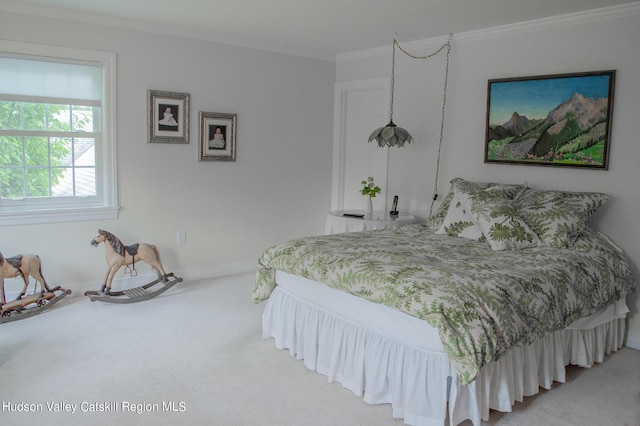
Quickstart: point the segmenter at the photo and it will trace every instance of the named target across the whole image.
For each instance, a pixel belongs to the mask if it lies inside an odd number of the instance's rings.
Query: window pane
[[[52,169],[52,173],[55,173],[56,179],[52,186],[51,191],[51,195],[55,197],[58,196],[73,196],[73,169],[69,167],[70,168],[58,168]]]
[[[72,108],[68,105],[24,102],[4,101],[0,101],[0,129],[7,130],[63,131],[71,131]],[[79,110],[74,120],[78,123],[76,130],[85,131],[92,131],[92,119],[90,113],[93,108],[78,106]]]
[[[22,166],[24,157],[23,154],[22,138],[16,137],[4,137],[0,136],[0,168],[10,166]]]
[[[21,112],[20,107],[20,103],[11,101],[0,101],[0,129],[20,129],[22,120]]]
[[[0,168],[0,195],[4,198],[24,198],[23,173],[23,169],[9,168],[6,169]]]
[[[95,131],[93,121],[94,108],[87,106],[74,106],[72,110],[72,131],[82,131],[91,132]]]
[[[75,175],[75,185],[76,195],[81,196],[92,196],[96,195],[95,174],[95,168],[77,168]]]
[[[53,131],[71,131],[71,107],[67,105],[52,104],[48,104],[47,113],[48,130]]]
[[[30,103],[24,103],[19,103],[21,115],[21,127],[18,129],[27,130],[35,130],[42,131],[47,130],[46,117],[46,104]]]
[[[2,189],[0,195],[9,198],[72,196],[76,195],[91,196],[96,195],[95,172],[96,163],[95,154],[96,138],[55,137],[55,132],[63,131],[68,132],[73,130],[79,132],[93,132],[98,123],[93,119],[94,113],[100,113],[100,107],[76,106],[56,104],[2,101],[0,105],[0,126],[7,130],[13,130],[18,134],[31,131],[50,132],[50,136],[0,136],[0,173]],[[90,166],[78,174],[74,167]]]
[[[29,138],[25,138],[25,157],[27,166],[35,166],[48,167],[49,163],[49,153],[48,138],[44,137],[31,137]]]
[[[74,164],[76,167],[81,166],[95,166],[95,139],[91,138],[74,138]]]
[[[49,171],[47,168],[27,168],[25,177],[26,185],[26,197],[46,197],[50,196]]]
[[[52,167],[57,166],[71,166],[73,161],[72,156],[72,138],[55,138],[51,137],[50,140],[50,159]]]

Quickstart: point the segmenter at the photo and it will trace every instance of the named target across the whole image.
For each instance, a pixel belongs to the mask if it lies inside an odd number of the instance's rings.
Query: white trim
[[[640,350],[640,332],[634,332],[629,329],[627,337],[626,346],[633,349]]]
[[[116,96],[117,88],[116,73],[116,57],[115,53],[105,53],[103,65],[104,90],[103,97],[104,105],[102,106],[103,120],[101,124],[104,134],[104,139],[101,145],[104,158],[102,158],[103,172],[102,179],[99,181],[103,184],[102,191],[105,205],[118,208],[118,190],[117,167],[117,120],[116,105],[117,101]]]
[[[23,55],[30,55],[42,57],[49,57],[54,60],[62,58],[75,60],[84,62],[91,61],[102,64],[105,64],[112,60],[115,61],[115,54],[110,52],[64,47],[52,45],[30,43],[7,40],[0,40],[0,51]]]
[[[368,90],[376,90],[383,89],[388,93],[390,89],[390,77],[383,77],[342,82],[334,84],[334,114],[332,176],[332,189],[331,210],[344,210],[344,195],[346,160],[346,121],[345,116],[347,108],[347,97],[350,92]]]
[[[173,272],[175,276],[182,278],[183,282],[237,275],[246,273],[257,272],[257,263],[247,261],[238,263],[213,266],[201,268],[190,268],[186,270],[180,270],[174,271],[166,270],[167,273]],[[121,275],[113,279],[113,288],[129,288],[148,283],[158,278],[154,273],[150,272],[132,277],[128,275]],[[87,289],[96,288],[100,288],[103,282],[94,281],[90,282],[77,283],[73,285],[74,289],[78,287]]]
[[[25,225],[48,223],[77,222],[79,221],[104,220],[116,219],[118,216],[119,206],[113,206],[90,208],[56,209],[50,209],[38,211],[36,210],[17,212],[4,212],[0,213],[0,226]]]
[[[84,99],[62,98],[58,98],[38,96],[19,95],[7,94],[3,94],[2,96],[4,100],[9,100],[19,102],[42,103],[56,103],[69,104],[87,106],[101,106],[101,101],[93,101]]]
[[[185,279],[192,280],[212,278],[235,275],[252,272],[257,272],[257,262],[250,261],[240,263],[220,265],[210,267],[198,268],[191,268],[175,274]]]
[[[547,18],[538,19],[478,30],[459,33],[454,34],[453,40],[457,43],[464,42],[472,42],[501,37],[507,37],[530,32],[547,30],[556,28],[630,16],[640,14],[640,2],[635,2],[622,5],[600,8],[581,12],[559,15]],[[336,55],[336,63],[386,56],[389,56],[389,46],[382,47]],[[448,36],[442,36],[433,38],[401,43],[403,47],[413,52],[418,50],[442,45],[446,41]]]
[[[96,152],[96,161],[100,166],[102,173],[96,176],[96,183],[99,187],[99,207],[88,207],[80,205],[76,208],[64,208],[59,205],[51,209],[12,211],[0,211],[0,226],[96,220],[115,219],[118,215],[117,157],[116,124],[116,53],[48,45],[0,40],[0,51],[17,54],[28,55],[57,59],[61,58],[86,62],[94,62],[101,65],[103,72],[103,100],[101,122],[102,133],[105,137],[101,139],[100,150]]]
[[[64,20],[69,20],[112,28],[117,28],[143,32],[211,42],[244,48],[254,49],[264,51],[331,62],[335,62],[335,57],[329,53],[317,52],[264,43],[253,40],[241,40],[237,38],[215,35],[208,32],[178,25],[160,25],[139,20],[112,16],[104,14],[72,10],[62,7],[24,4],[15,2],[0,5],[0,11],[31,15]]]

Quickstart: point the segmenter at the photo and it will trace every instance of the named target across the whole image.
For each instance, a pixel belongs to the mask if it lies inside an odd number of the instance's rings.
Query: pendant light
[[[416,56],[411,54],[402,48],[398,43],[395,36],[393,40],[391,80],[390,91],[390,121],[386,126],[378,128],[372,132],[369,138],[369,142],[377,141],[379,147],[387,147],[398,146],[403,147],[405,143],[409,143],[413,142],[413,138],[409,132],[405,129],[397,126],[393,121],[394,86],[395,84],[395,59],[396,47],[408,56],[414,59],[427,59],[439,53],[446,48],[447,50],[447,69],[445,75],[445,93],[443,103],[443,115],[444,113],[444,102],[446,102],[446,88],[448,72],[448,65],[452,34],[450,34],[448,40],[438,50],[431,54],[423,56]],[[442,118],[442,125],[444,122],[444,115]],[[442,141],[442,128],[441,135],[440,144]]]
[[[439,141],[437,154],[433,195],[430,210],[430,217],[433,210],[434,203],[438,196],[437,192],[441,151],[443,140],[446,101],[450,54],[451,50],[451,40],[454,34],[449,34],[447,41],[437,50],[430,54],[423,56],[417,56],[413,55],[401,47],[395,38],[393,39],[392,62],[392,66],[390,92],[390,122],[385,126],[377,129],[373,131],[369,138],[369,142],[377,141],[379,147],[386,147],[398,146],[403,147],[405,143],[409,143],[413,142],[413,138],[409,132],[403,128],[397,126],[393,121],[394,84],[395,82],[395,55],[396,47],[408,56],[414,59],[427,59],[437,54],[446,49],[446,62],[443,93]]]
[[[394,82],[395,78],[395,51],[397,43],[396,39],[394,37],[393,44],[391,81],[390,98],[390,122],[385,126],[377,129],[373,131],[369,138],[369,142],[376,140],[379,147],[391,146],[399,146],[403,147],[405,143],[409,143],[413,142],[413,138],[409,132],[403,128],[397,126],[393,121]]]

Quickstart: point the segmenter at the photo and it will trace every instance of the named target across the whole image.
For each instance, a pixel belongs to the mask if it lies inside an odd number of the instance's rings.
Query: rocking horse
[[[42,274],[42,266],[39,256],[32,254],[20,254],[6,259],[0,251],[0,304],[1,308],[0,321],[2,323],[25,318],[38,314],[47,309],[71,292],[58,286],[51,288],[47,283]],[[23,280],[24,286],[21,292],[15,300],[7,303],[6,299],[4,281],[5,278],[17,278],[19,275]],[[34,293],[30,295],[26,295],[31,275],[40,285],[40,292],[35,292],[36,284],[34,284]],[[37,307],[27,307],[33,304]],[[57,290],[62,293],[56,294]]]
[[[166,273],[160,262],[159,254],[157,249],[153,244],[141,243],[125,246],[117,236],[105,230],[98,230],[98,235],[90,241],[92,246],[97,247],[103,242],[105,246],[105,256],[108,267],[100,292],[88,291],[84,294],[90,297],[91,302],[98,300],[113,303],[132,303],[150,299],[167,290],[182,279],[171,273]],[[147,284],[127,290],[111,292],[113,277],[121,267],[125,266],[125,272],[132,276],[136,276],[135,261],[142,261],[150,265],[157,273],[157,279]],[[146,291],[158,283],[163,283],[162,287],[154,291]]]

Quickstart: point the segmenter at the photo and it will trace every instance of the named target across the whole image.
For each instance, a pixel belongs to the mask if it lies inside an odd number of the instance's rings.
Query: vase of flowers
[[[361,190],[360,189],[361,194],[367,197],[365,212],[370,215],[371,215],[373,211],[372,198],[376,197],[377,194],[381,191],[380,187],[375,184],[373,177],[368,177],[367,180],[363,180],[361,183],[363,186]]]

